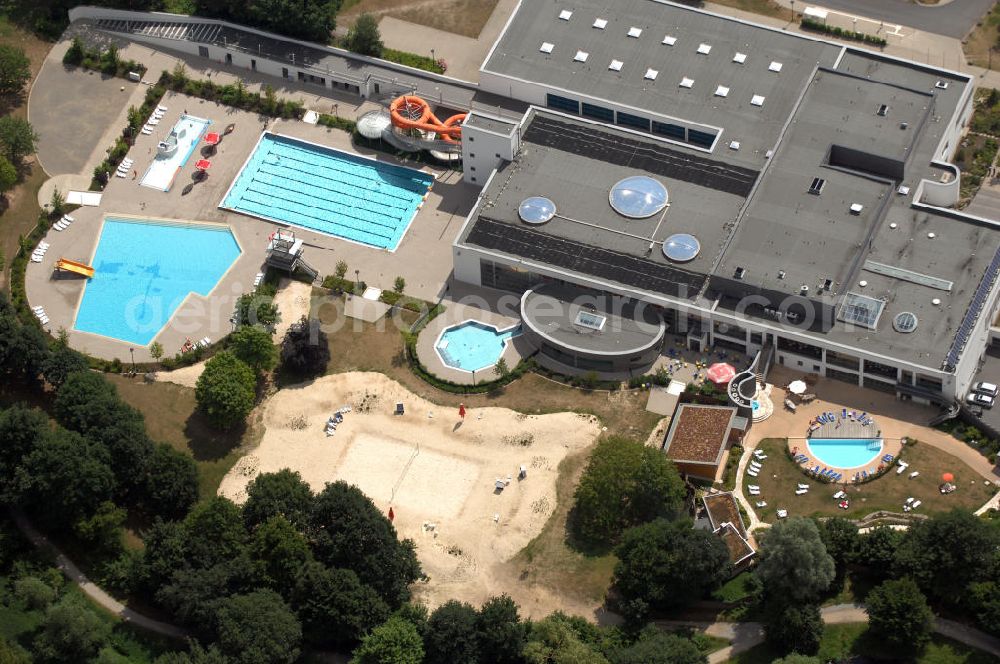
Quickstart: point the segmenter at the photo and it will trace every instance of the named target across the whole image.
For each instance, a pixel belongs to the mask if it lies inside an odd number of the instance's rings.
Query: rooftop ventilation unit
[[[547,54],[551,54],[554,48],[554,44],[547,42],[543,42],[539,48],[540,52],[546,53]]]
[[[823,290],[828,291],[830,291],[832,287],[833,283],[832,279],[828,278],[824,280],[823,286]]]
[[[631,26],[628,31],[628,37],[632,38],[636,38],[640,37],[642,33],[642,29],[634,26]]]
[[[893,327],[897,332],[904,333],[911,333],[916,329],[918,322],[916,315],[911,312],[904,311],[896,315],[893,320]]]
[[[729,143],[729,147],[730,149],[738,151],[740,149],[740,145],[741,145],[739,141],[734,140]]]
[[[698,54],[706,55],[710,53],[712,46],[705,43],[701,43],[696,50]]]
[[[716,90],[714,94],[719,97],[727,97],[729,92],[729,88],[721,85],[719,85]]]
[[[676,37],[670,35],[666,35],[663,39],[661,43],[667,45],[673,46],[677,41]]]
[[[679,85],[684,88],[692,88],[694,81],[693,79],[687,77],[683,77]]]
[[[860,215],[864,207],[862,204],[856,203],[852,203],[850,206],[850,213],[855,216]]]
[[[743,280],[746,274],[746,267],[739,266],[735,269],[734,278],[738,280]]]
[[[808,285],[803,283],[800,287],[800,295],[804,296],[807,295],[810,289]]]
[[[596,18],[592,26],[597,29],[601,29],[601,30],[605,29],[608,22],[606,19],[600,18]]]
[[[823,179],[816,176],[812,181],[810,186],[808,190],[808,193],[816,195],[820,195],[827,182]]]
[[[776,73],[781,71],[783,66],[781,62],[776,61],[772,61],[769,66],[768,70]]]
[[[946,89],[949,87],[949,83],[946,81],[942,80],[938,80],[935,84],[935,88],[940,89]]]
[[[910,187],[905,185],[900,185],[897,189],[897,194],[907,196],[910,190]]]
[[[609,66],[609,70],[616,71],[621,71],[623,66],[623,62],[619,60],[612,60]]]
[[[746,53],[736,52],[733,58],[733,62],[740,64],[745,64],[747,57]]]
[[[581,51],[577,51],[573,61],[580,62],[586,62],[589,56],[588,52]]]
[[[658,70],[653,69],[649,67],[645,73],[644,78],[648,80],[655,80],[658,74]]]
[[[560,20],[569,21],[574,12],[567,10],[562,10],[558,17]]]
[[[885,104],[880,104],[876,111],[876,115],[882,117],[886,117],[888,113],[889,107]]]
[[[777,274],[777,279],[782,280],[785,278],[786,274],[785,270],[779,270]]]
[[[765,101],[765,97],[761,95],[757,95],[753,95],[750,104],[757,107],[762,107]]]

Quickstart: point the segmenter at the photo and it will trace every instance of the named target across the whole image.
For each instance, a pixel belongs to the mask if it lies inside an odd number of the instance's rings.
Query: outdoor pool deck
[[[53,336],[62,328],[68,331],[72,346],[99,358],[131,360],[129,348],[134,348],[137,363],[151,360],[147,348],[72,330],[85,279],[57,275],[53,268],[59,257],[86,262],[93,257],[103,217],[120,215],[223,223],[228,225],[242,248],[243,253],[208,297],[191,296],[178,308],[171,321],[156,338],[163,346],[167,357],[175,354],[187,338],[197,340],[207,336],[216,342],[231,331],[230,319],[237,296],[251,289],[255,274],[261,270],[268,238],[276,224],[217,208],[219,203],[258,140],[265,124],[258,115],[170,92],[161,103],[170,109],[170,114],[184,112],[213,121],[213,126],[237,125],[233,133],[225,137],[214,156],[208,177],[185,190],[193,181],[195,156],[201,154],[202,143],[178,174],[172,190],[164,192],[140,186],[138,179],[112,177],[99,207],[82,207],[70,213],[76,221],[65,231],[50,230],[44,239],[51,245],[42,263],[29,263],[26,274],[27,299],[32,306],[42,305],[51,320],[46,327]],[[437,182],[395,253],[347,242],[319,233],[295,228],[296,237],[305,241],[305,260],[323,275],[332,274],[339,259],[349,263],[351,276],[357,268],[362,280],[384,289],[391,288],[396,275],[405,277],[408,295],[436,302],[451,272],[452,256],[451,241],[476,199],[476,188],[462,183],[459,173],[439,169]],[[348,133],[295,121],[269,122],[270,129],[346,151],[353,150]],[[145,172],[155,156],[157,136],[140,135],[128,155],[139,173]],[[387,163],[400,164],[399,160],[379,152],[361,151]]]

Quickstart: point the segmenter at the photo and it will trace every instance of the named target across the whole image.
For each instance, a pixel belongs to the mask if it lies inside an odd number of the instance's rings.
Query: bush
[[[834,36],[840,38],[848,39],[858,41],[881,48],[887,45],[887,40],[877,36],[829,25],[823,22],[807,17],[803,17],[801,21],[801,27],[806,30],[810,30]]]
[[[178,66],[171,72],[162,71],[158,84],[173,91],[215,102],[220,102],[230,106],[251,112],[274,117],[301,119],[306,112],[302,103],[296,100],[278,99],[270,86],[265,86],[263,97],[258,93],[248,93],[240,80],[236,84],[220,85],[210,80],[189,79],[185,68]]]
[[[245,420],[254,404],[256,380],[252,369],[230,352],[225,351],[216,355],[206,363],[202,374],[197,381],[195,395],[199,410],[216,426],[222,429],[229,429]]]
[[[381,57],[382,59],[399,64],[439,74],[445,74],[447,67],[443,59],[433,59],[429,57],[408,52],[388,48],[384,48]]]
[[[933,615],[923,594],[912,579],[904,578],[896,580],[887,580],[872,590],[866,597],[867,610],[871,632],[897,653],[913,654],[920,651],[929,641],[933,625]]]
[[[35,576],[29,576],[18,579],[14,584],[14,591],[15,595],[24,605],[28,610],[45,610],[55,599],[57,594],[55,590],[43,581]]]
[[[356,129],[356,122],[348,118],[345,118],[328,114],[319,114],[318,120],[318,124],[324,126],[345,131],[352,134]]]
[[[367,12],[361,14],[356,20],[354,26],[349,30],[345,44],[350,51],[363,55],[374,57],[382,57],[384,46],[380,34],[377,21],[373,15]]]
[[[326,334],[320,328],[319,321],[303,316],[299,322],[291,325],[282,342],[281,351],[281,358],[282,368],[287,372],[301,376],[315,376],[324,374],[330,359],[330,352]]]

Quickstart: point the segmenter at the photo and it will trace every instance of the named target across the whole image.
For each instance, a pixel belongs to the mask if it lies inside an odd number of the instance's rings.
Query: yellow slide
[[[85,264],[67,259],[60,259],[55,266],[60,270],[65,270],[77,273],[89,278],[93,276],[95,271],[93,267]]]

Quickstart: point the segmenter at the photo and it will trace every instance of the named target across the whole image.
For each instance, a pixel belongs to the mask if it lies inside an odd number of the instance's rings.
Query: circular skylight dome
[[[621,215],[631,218],[644,218],[649,217],[661,211],[668,204],[668,193],[666,187],[658,181],[648,176],[631,176],[616,183],[609,193],[609,200],[612,208]]]
[[[684,233],[680,233],[669,236],[663,245],[663,252],[666,258],[673,262],[684,263],[692,260],[700,253],[700,242],[692,235]]]
[[[894,317],[893,326],[896,331],[903,333],[908,333],[912,332],[916,329],[918,322],[917,317],[911,312],[901,312]]]
[[[541,224],[550,221],[554,216],[556,212],[556,207],[553,201],[547,198],[535,196],[523,200],[519,206],[518,211],[519,217],[525,222],[531,224]]]

